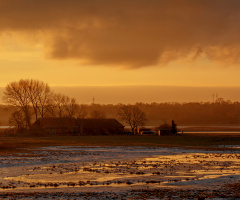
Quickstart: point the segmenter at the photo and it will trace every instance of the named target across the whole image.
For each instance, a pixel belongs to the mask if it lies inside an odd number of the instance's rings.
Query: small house
[[[34,128],[42,129],[50,133],[55,134],[62,134],[83,135],[106,135],[119,134],[123,134],[124,130],[124,126],[119,122],[115,119],[87,119],[65,118],[42,118],[37,120],[34,124]]]

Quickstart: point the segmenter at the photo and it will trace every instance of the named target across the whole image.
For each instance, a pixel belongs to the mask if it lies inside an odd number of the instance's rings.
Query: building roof
[[[124,128],[124,127],[120,122],[115,119],[85,119],[67,118],[40,118],[42,119],[38,119],[34,124],[34,125],[39,126],[43,128],[67,128],[78,127],[83,125],[86,126],[90,126],[95,125],[93,126],[110,127],[108,126],[119,128]]]

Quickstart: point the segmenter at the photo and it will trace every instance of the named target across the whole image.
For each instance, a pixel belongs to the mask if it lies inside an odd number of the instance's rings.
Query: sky
[[[1,72],[0,87],[5,87],[8,83],[22,79],[36,79],[46,82],[52,87],[75,87],[84,88],[95,87],[107,88],[102,93],[115,94],[119,87],[133,87],[149,86],[140,88],[135,96],[144,94],[149,95],[149,87],[161,86],[174,88],[178,91],[187,87],[206,95],[198,100],[211,99],[212,93],[217,93],[224,88],[226,98],[240,99],[236,93],[227,96],[227,90],[240,87],[239,71],[240,57],[240,0],[117,0],[12,0],[0,0],[0,68]],[[190,91],[184,94],[184,101],[190,101],[192,95]],[[91,102],[94,92],[84,93]],[[123,101],[128,102],[129,93],[125,92]],[[76,88],[71,96],[78,95]],[[174,96],[170,101],[176,101]],[[203,87],[207,90],[198,90]],[[99,98],[103,98],[99,93]],[[160,97],[156,101],[160,101]]]

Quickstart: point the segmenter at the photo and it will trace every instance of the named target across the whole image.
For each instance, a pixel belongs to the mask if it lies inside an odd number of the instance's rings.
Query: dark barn
[[[57,134],[62,134],[83,135],[119,135],[124,133],[124,126],[119,122],[115,119],[85,119],[65,118],[41,118],[43,119],[39,119],[34,123],[33,127],[36,129],[42,129],[48,132],[48,133]]]

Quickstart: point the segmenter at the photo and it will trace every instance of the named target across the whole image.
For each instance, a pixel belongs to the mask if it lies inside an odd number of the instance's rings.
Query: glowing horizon
[[[0,67],[2,74],[0,86],[5,87],[8,83],[22,79],[36,79],[46,82],[52,87],[59,86],[139,86],[143,85],[156,86],[210,87],[240,87],[240,80],[238,76],[240,69],[240,61],[239,57],[240,49],[239,37],[240,23],[239,13],[240,2],[236,0],[225,1],[221,0],[217,3],[213,0],[205,1],[174,0],[164,1],[154,0],[150,3],[146,0],[138,1],[134,0],[119,2],[108,0],[85,2],[87,1],[63,0],[38,0],[33,2],[25,0],[0,0]]]

